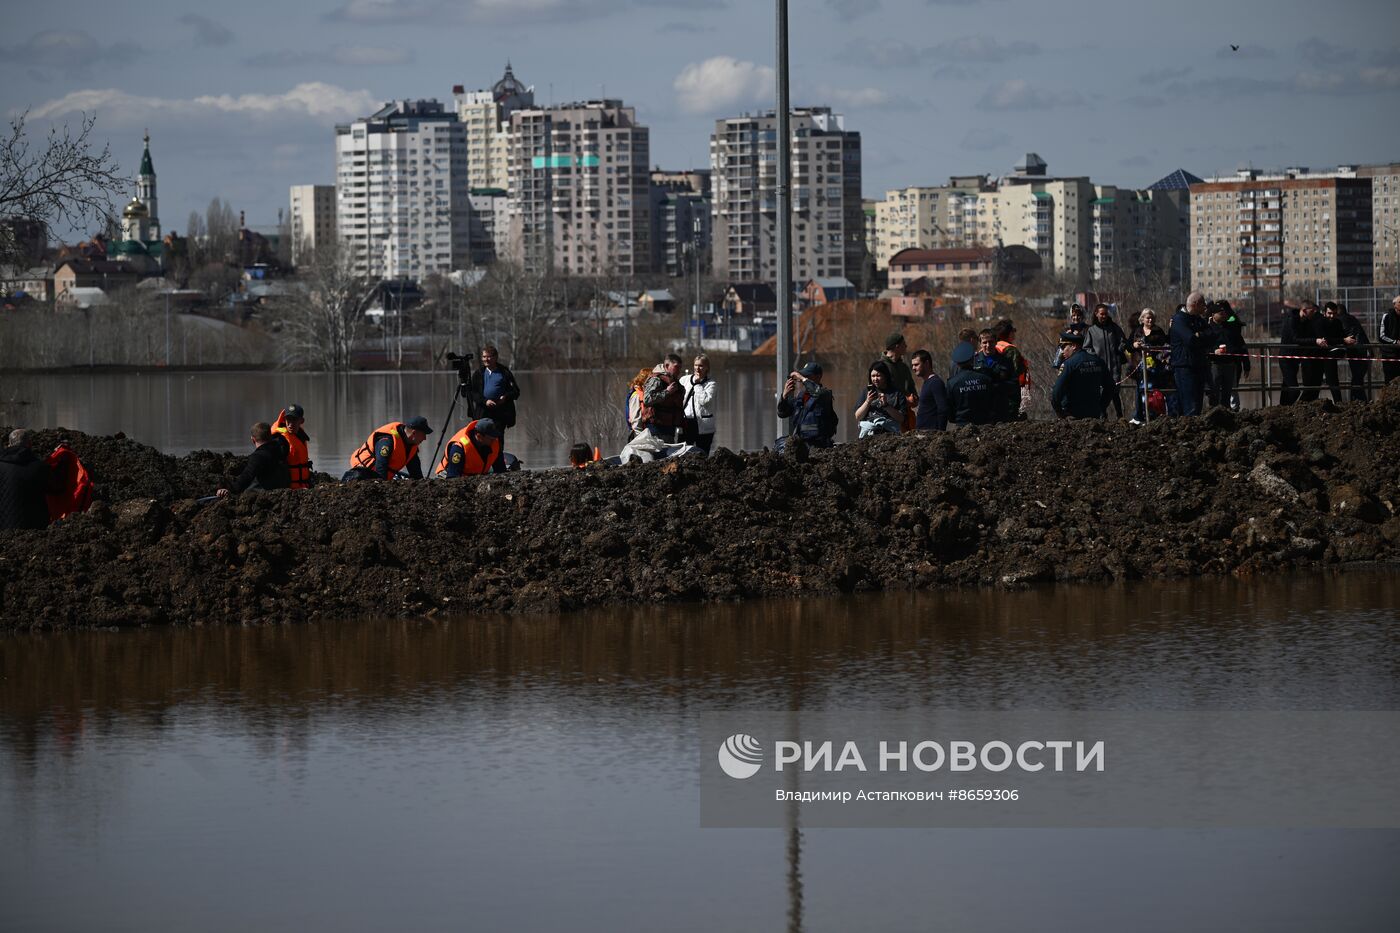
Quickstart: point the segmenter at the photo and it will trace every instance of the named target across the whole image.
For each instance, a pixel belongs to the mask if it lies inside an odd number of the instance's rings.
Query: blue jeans
[[[1205,383],[1202,373],[1193,368],[1174,368],[1173,373],[1178,399],[1180,414],[1186,416],[1199,415],[1202,409]]]

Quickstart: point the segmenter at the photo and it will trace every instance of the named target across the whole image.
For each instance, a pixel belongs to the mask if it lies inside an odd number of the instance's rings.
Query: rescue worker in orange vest
[[[1007,317],[998,321],[993,329],[996,340],[994,347],[1011,366],[1016,375],[1019,391],[1017,397],[1008,400],[1008,416],[1010,420],[1027,420],[1030,402],[1029,377],[1029,365],[1024,355],[1012,341],[1017,331],[1012,320]]]
[[[375,430],[351,457],[349,470],[342,478],[346,481],[369,479],[391,479],[403,470],[410,479],[424,479],[418,448],[432,431],[425,417],[417,416],[405,422],[391,422]]]
[[[489,418],[483,418],[470,422],[448,441],[444,455],[438,466],[438,474],[447,478],[486,474],[501,457],[503,430],[497,422]]]
[[[279,414],[272,427],[274,435],[281,437],[288,447],[287,464],[289,472],[291,489],[307,489],[312,483],[312,465],[308,449],[309,436],[304,430],[304,409],[298,404],[294,403],[287,406]]]

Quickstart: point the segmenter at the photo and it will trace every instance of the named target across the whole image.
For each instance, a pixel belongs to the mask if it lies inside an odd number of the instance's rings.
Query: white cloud
[[[680,108],[689,113],[709,113],[737,106],[771,103],[775,93],[775,71],[770,67],[737,60],[727,56],[718,56],[702,62],[687,64],[674,80],[673,85]]]
[[[238,114],[261,117],[303,116],[332,119],[361,116],[378,108],[381,100],[366,90],[351,90],[320,82],[302,83],[281,94],[205,95],[188,98],[165,98],[138,96],[114,89],[88,89],[76,91],[34,107],[30,116],[35,119],[47,119],[79,112],[98,112],[106,120],[124,121],[159,116],[197,116],[203,114]]]
[[[1036,43],[1024,41],[1014,41],[1003,43],[992,37],[981,35],[959,37],[943,41],[929,49],[930,53],[943,60],[947,60],[974,63],[992,63],[1039,54],[1040,48]]]
[[[1400,88],[1400,65],[1390,67],[1369,67],[1362,70],[1360,76],[1362,83],[1370,86],[1389,89]]]
[[[980,106],[986,109],[1001,111],[1020,111],[1038,109],[1048,109],[1058,106],[1082,104],[1082,99],[1076,92],[1061,92],[1045,89],[1023,79],[1010,79],[987,90],[979,100]]]
[[[888,105],[891,101],[890,95],[882,89],[871,87],[853,89],[830,89],[823,95],[839,106],[852,109],[876,109]]]

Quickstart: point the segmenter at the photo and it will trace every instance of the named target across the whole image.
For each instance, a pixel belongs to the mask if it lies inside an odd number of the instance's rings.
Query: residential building
[[[842,276],[859,282],[865,255],[865,217],[861,191],[861,134],[845,130],[844,117],[825,107],[796,108],[791,114],[792,150],[792,207],[791,248],[793,277],[800,281],[821,277]],[[777,209],[777,118],[775,112],[718,120],[710,142],[711,164],[714,174],[714,233],[713,266],[718,277],[744,281],[774,281],[777,275],[776,227]]]
[[[655,169],[650,174],[652,269],[676,277],[694,273],[698,256],[700,272],[704,272],[711,249],[711,231],[710,172],[706,170],[671,172]]]
[[[470,211],[464,129],[457,117],[436,100],[393,100],[368,118],[336,127],[336,228],[341,247],[348,250],[355,273],[368,277],[422,280],[425,276],[447,273],[468,263],[470,256]]]
[[[845,277],[827,277],[809,280],[803,287],[798,295],[800,306],[805,307],[831,303],[843,300],[853,300],[858,297],[856,286]]]
[[[875,203],[879,241],[878,248],[872,250],[878,268],[888,268],[890,257],[903,250],[983,245],[977,242],[977,194],[994,188],[985,175],[950,178],[949,183],[941,186],[915,186],[887,191],[884,199]]]
[[[775,314],[777,305],[777,297],[774,289],[770,284],[762,282],[732,283],[726,288],[721,303],[721,307],[727,317],[757,317],[765,315],[771,316]]]
[[[461,84],[453,87],[455,111],[464,128],[467,154],[468,187],[478,189],[498,188],[504,190],[508,187],[510,118],[516,110],[534,107],[534,91],[520,82],[513,73],[511,65],[507,62],[503,76],[489,89],[466,92]]]
[[[1370,178],[1372,190],[1373,260],[1373,282],[1376,287],[1389,289],[1392,297],[1400,292],[1400,163],[1384,164],[1358,167],[1356,171],[1358,177]]]
[[[523,108],[511,114],[509,176],[511,255],[531,269],[600,275],[632,275],[650,271],[652,257],[649,188],[649,129],[637,123],[634,109],[613,98],[541,108]]]
[[[126,263],[103,260],[68,259],[59,264],[53,275],[53,293],[56,306],[75,305],[75,289],[99,289],[104,292],[109,292],[113,289],[136,284],[142,277]]]
[[[1243,168],[1233,177],[1214,178],[1190,186],[1192,286],[1211,294],[1237,296],[1260,290],[1281,292],[1289,285],[1329,288],[1371,285],[1374,270],[1372,243],[1373,176],[1361,175],[1355,167],[1344,166],[1333,172],[1313,173],[1302,167],[1273,173]]]
[[[290,187],[289,229],[291,238],[290,257],[294,266],[305,257],[313,254],[320,247],[334,242],[336,234],[336,189],[334,185],[299,185]]]
[[[991,291],[1005,283],[1022,281],[1042,268],[1042,256],[1035,251],[1020,245],[989,247],[922,249],[905,250],[891,257],[889,267],[889,288],[893,290],[924,292],[942,291],[953,294],[967,295]],[[918,283],[921,278],[927,280],[927,288]]]
[[[471,209],[470,250],[472,264],[478,266],[493,263],[507,252],[509,228],[509,203],[508,192],[502,188],[472,188],[469,194]]]

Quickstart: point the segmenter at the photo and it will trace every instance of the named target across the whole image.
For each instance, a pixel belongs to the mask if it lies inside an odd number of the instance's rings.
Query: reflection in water
[[[8,636],[0,640],[0,881],[11,920],[19,928],[455,927],[468,920],[481,928],[928,928],[1023,928],[1052,916],[1078,928],[1200,928],[1204,907],[1213,928],[1341,928],[1328,903],[1370,919],[1400,908],[1389,878],[1400,865],[1400,833],[872,832],[804,830],[796,803],[781,841],[764,831],[699,831],[694,736],[701,708],[817,710],[903,708],[1400,709],[1400,576],[1376,573],[1265,580],[1056,588],[1019,593],[956,591],[717,606],[632,608],[570,615]],[[1096,877],[1106,892],[1087,900],[1075,878]],[[1160,872],[1174,878],[1169,895],[1152,887]],[[373,897],[390,882],[395,898]]]

